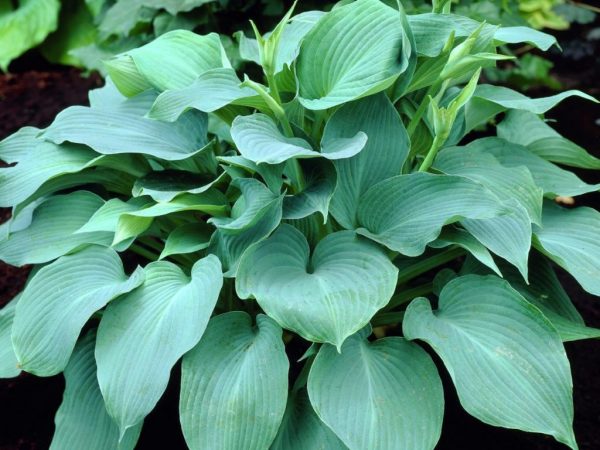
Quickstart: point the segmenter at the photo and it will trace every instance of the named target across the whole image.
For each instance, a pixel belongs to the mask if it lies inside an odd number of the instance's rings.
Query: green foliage
[[[0,206],[12,207],[13,217],[0,227],[0,259],[15,266],[36,265],[24,290],[0,311],[0,377],[15,377],[23,370],[44,377],[64,372],[66,387],[51,448],[134,448],[145,419],[165,392],[173,367],[181,361],[180,422],[190,449],[433,449],[439,439],[444,412],[443,391],[438,369],[422,345],[429,345],[447,367],[465,410],[488,424],[551,435],[575,450],[571,375],[562,342],[600,337],[600,331],[586,326],[557,279],[554,263],[570,273],[588,292],[600,296],[600,212],[590,208],[566,208],[555,203],[556,196],[576,196],[600,190],[580,179],[567,168],[599,169],[599,160],[557,133],[543,117],[550,108],[570,97],[595,101],[577,90],[535,100],[503,86],[479,84],[480,72],[504,58],[498,46],[525,42],[546,50],[556,41],[550,36],[523,26],[500,27],[448,12],[448,2],[435,4],[443,13],[408,15],[393,2],[360,0],[338,4],[331,12],[288,13],[272,32],[239,39],[239,55],[246,60],[247,73],[236,70],[219,35],[176,30],[109,60],[107,85],[90,93],[90,106],[67,107],[44,131],[27,126],[0,143]],[[169,2],[168,11],[184,10],[195,2]],[[471,132],[484,126],[491,135],[481,139]],[[118,6],[148,8],[152,1]],[[287,357],[306,351],[298,362]]]

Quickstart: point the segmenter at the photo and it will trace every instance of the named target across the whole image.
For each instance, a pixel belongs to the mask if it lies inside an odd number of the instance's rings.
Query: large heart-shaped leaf
[[[400,12],[389,7],[378,0],[359,0],[352,3],[335,9],[320,19],[311,31],[304,37],[296,64],[297,75],[299,83],[299,101],[308,109],[320,110],[330,108],[383,90],[390,86],[407,67],[411,48],[406,34],[403,29]]]
[[[176,30],[164,34],[153,41],[141,47],[129,51],[106,63],[108,71],[119,90],[126,96],[133,96],[150,87],[154,87],[157,91],[163,91],[169,89],[178,89],[188,86],[200,75],[208,70],[226,67],[230,67],[218,34],[212,33],[203,37],[187,30]],[[131,79],[138,80],[137,85],[132,83]]]
[[[570,273],[582,286],[585,290],[595,295],[600,295],[600,213],[592,208],[582,207],[568,210],[548,201],[544,206],[542,226],[534,229],[535,240],[534,244],[541,251]]]
[[[282,225],[270,238],[250,248],[241,260],[236,279],[236,289],[239,296],[245,299],[254,297],[267,314],[274,319],[283,327],[289,329],[314,342],[328,342],[339,348],[346,338],[365,326],[374,314],[388,302],[395,290],[397,270],[380,248],[348,231],[332,233],[319,242],[311,257],[308,244],[303,234],[290,225]]]
[[[368,140],[362,151],[351,158],[334,162],[338,177],[338,184],[332,200],[331,211],[335,219],[345,228],[352,229],[357,225],[358,200],[369,188],[380,181],[400,174],[408,153],[410,145],[408,135],[399,115],[387,96],[380,94],[372,96],[341,106],[326,124],[324,135],[333,138],[350,136],[361,131],[367,134]]]
[[[138,423],[153,409],[167,386],[171,369],[181,356],[195,346],[201,338],[216,303],[223,282],[220,262],[215,256],[211,255],[198,261],[191,270],[191,279],[178,266],[167,262],[150,263],[145,269],[146,279],[140,287],[115,302],[111,303],[104,313],[99,327],[96,349],[96,358],[98,365],[98,381],[109,413],[118,424],[121,434]]]
[[[275,436],[284,414],[287,396],[289,364],[282,339],[282,329],[273,321],[260,313],[256,318],[256,326],[252,325],[251,317],[244,312],[236,311],[217,316],[211,320],[200,343],[183,357],[180,405],[180,418],[187,445],[193,450],[201,450],[211,448],[226,450],[259,450],[268,448]]]
[[[60,144],[66,141],[86,145],[102,154],[138,153],[150,155],[167,160],[181,160],[189,157],[198,152],[208,144],[207,135],[208,124],[206,114],[196,111],[190,111],[181,115],[177,121],[172,123],[163,122],[144,117],[149,110],[156,97],[155,92],[149,91],[110,107],[96,107],[72,106],[59,113],[51,125],[47,128],[42,137],[55,143]]]
[[[61,372],[67,364],[81,330],[93,313],[102,308],[111,300],[134,289],[143,282],[144,275],[141,267],[128,277],[124,272],[122,262],[114,249],[92,246],[72,255],[65,256],[40,269],[27,285],[18,304],[12,331],[12,340],[19,364],[24,370],[39,376],[50,376]]]
[[[17,302],[19,301],[20,295],[18,295],[0,310],[0,379],[5,378],[12,378],[17,376],[21,373],[21,369],[18,366],[18,362],[14,350],[11,337],[11,333]]]
[[[397,337],[384,338],[371,343],[366,339],[368,332],[361,332],[349,338],[338,353],[334,347],[326,345],[320,349],[309,374],[308,389],[311,402],[317,414],[351,450],[368,449],[399,449],[432,450],[440,437],[444,405],[442,384],[433,361],[418,345]]]
[[[107,412],[96,376],[96,362],[94,358],[94,348],[96,340],[96,334],[95,330],[86,334],[79,342],[75,348],[64,373],[66,384],[62,402],[55,416],[55,430],[49,450],[87,449],[92,450],[130,450],[135,447],[141,430],[141,423],[127,431],[124,436],[120,439],[119,429]]]
[[[429,343],[442,359],[454,382],[462,405],[469,413],[488,424],[527,431],[549,434],[572,448],[577,448],[572,428],[573,417],[572,382],[568,360],[558,333],[540,311],[528,302],[506,282],[496,277],[470,275],[452,280],[442,289],[438,308],[434,313],[427,299],[419,297],[408,306],[403,324],[404,335],[410,339],[420,339]]]
[[[85,191],[79,191],[68,194],[50,197],[35,209],[32,216],[31,225],[10,235],[6,240],[0,241],[0,259],[9,264],[17,266],[28,264],[38,264],[48,262],[72,251],[86,244],[96,244],[106,246],[110,246],[112,239],[112,233],[103,232],[83,233],[74,233],[105,203],[102,199],[93,193]]]
[[[255,163],[279,164],[291,158],[309,158],[322,157],[333,160],[352,157],[363,149],[367,141],[367,135],[359,131],[352,135],[337,138],[333,138],[325,134],[322,141],[320,151],[315,151],[307,141],[301,138],[287,137],[279,130],[276,124],[269,116],[260,113],[247,116],[239,116],[233,121],[231,132],[233,140],[242,156]]]
[[[423,253],[427,244],[436,239],[444,225],[467,218],[476,219],[492,218],[509,212],[495,195],[480,184],[463,177],[429,174],[425,172],[394,177],[376,184],[361,197],[358,210],[358,219],[361,226],[357,232],[385,245],[389,248],[408,256],[417,256]]]

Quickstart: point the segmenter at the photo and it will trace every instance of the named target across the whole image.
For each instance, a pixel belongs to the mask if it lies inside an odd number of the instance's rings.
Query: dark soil
[[[45,67],[47,71],[27,71],[27,65],[19,62],[13,66],[20,72],[12,75],[0,75],[0,140],[24,125],[47,126],[58,112],[67,106],[87,103],[87,90],[101,84],[98,77],[84,78],[76,71],[46,67],[41,63],[32,67]],[[26,374],[12,380],[0,380],[0,450],[39,450],[48,448],[54,428],[53,416],[60,403],[64,384],[62,376],[39,378]],[[549,450],[566,448],[549,437],[488,426],[471,417],[461,409],[453,386],[442,364],[438,364],[443,378],[446,397],[446,408],[443,433],[438,449],[443,450],[469,449],[504,450]],[[600,345],[598,341],[583,341],[565,344],[573,370],[575,410],[575,430],[581,450],[600,450]],[[178,417],[179,367],[175,367],[167,392],[145,422],[137,449],[167,448],[174,450],[186,448],[179,426]],[[566,136],[600,156],[598,144],[599,130],[596,120],[600,118],[600,107],[579,101],[569,101],[560,106],[551,116],[559,120],[557,127]],[[590,326],[600,327],[600,300],[585,293],[568,274],[561,272],[560,276],[574,302]],[[17,269],[0,263],[0,308],[21,290],[29,271],[28,267]],[[600,182],[600,171],[580,174],[588,181]],[[583,197],[583,203],[599,207],[597,194]],[[588,77],[588,66],[585,72],[590,88],[596,87],[598,76]],[[575,72],[565,78],[570,87],[578,79]],[[0,223],[9,217],[8,210],[0,210]]]

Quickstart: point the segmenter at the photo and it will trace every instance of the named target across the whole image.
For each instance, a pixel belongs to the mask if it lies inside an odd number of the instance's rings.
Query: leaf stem
[[[245,81],[240,85],[243,87],[248,87],[256,91],[267,104],[275,116],[280,122],[287,137],[293,137],[293,131],[285,112],[280,102],[280,100],[278,101],[265,90],[264,87],[246,77]]]
[[[415,298],[429,294],[433,291],[433,283],[431,282],[422,285],[407,289],[395,295],[391,298],[389,302],[386,306],[384,310],[388,311],[409,302]]]
[[[426,111],[429,104],[429,98],[433,96],[434,92],[438,90],[441,85],[440,81],[429,86],[419,106],[408,125],[407,130],[409,136],[411,139],[417,127],[423,116]]]
[[[387,325],[391,325],[401,323],[405,314],[403,310],[402,312],[386,312],[378,314],[371,319],[371,326],[374,328]]]
[[[407,268],[399,272],[398,277],[398,284],[403,284],[437,267],[447,263],[467,253],[465,250],[457,246],[453,246],[441,252],[423,260],[419,261]]]
[[[149,260],[150,261],[154,261],[158,260],[159,256],[159,255],[145,248],[140,245],[133,243],[128,249],[139,255]]]
[[[439,150],[443,145],[445,140],[441,139],[440,136],[436,135],[428,152],[425,159],[422,163],[418,170],[420,172],[426,172],[431,166]]]

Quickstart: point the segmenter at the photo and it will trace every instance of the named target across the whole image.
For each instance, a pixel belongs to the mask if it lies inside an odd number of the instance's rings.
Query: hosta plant
[[[571,374],[562,342],[600,336],[600,331],[586,326],[555,276],[556,264],[571,274],[587,292],[600,296],[600,213],[587,207],[563,207],[567,199],[599,190],[571,173],[567,167],[599,169],[600,161],[553,130],[542,115],[570,95],[594,100],[576,90],[534,100],[509,89],[479,82],[481,70],[506,57],[496,51],[498,45],[526,43],[546,50],[556,42],[549,35],[524,27],[498,27],[453,14],[437,4],[438,13],[406,16],[400,4],[361,0],[340,4],[330,12],[288,13],[270,34],[261,30],[240,40],[240,51],[254,77],[234,72],[218,35],[175,31],[108,61],[106,86],[89,93],[90,106],[67,107],[45,130],[25,127],[0,143],[0,157],[10,165],[0,170],[0,206],[12,208],[12,219],[0,227],[0,259],[13,266],[35,265],[23,292],[0,311],[0,376],[13,377],[24,371],[43,377],[65,373],[64,400],[56,414],[52,449],[131,449],[167,385],[174,365],[181,365],[179,420],[190,449],[433,449],[439,438],[445,408],[439,371],[425,347],[437,353],[450,374],[463,408],[487,424],[550,435],[575,449]],[[487,127],[487,137],[476,138],[471,131]]]

